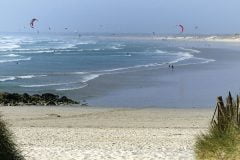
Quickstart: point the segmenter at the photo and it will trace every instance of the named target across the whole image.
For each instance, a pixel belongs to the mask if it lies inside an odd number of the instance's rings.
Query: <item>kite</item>
[[[179,32],[183,33],[184,31],[184,26],[180,24],[181,25],[176,25],[181,28],[181,31]]]
[[[33,18],[30,23],[30,27],[33,28],[35,27],[35,22],[39,20],[35,18]]]

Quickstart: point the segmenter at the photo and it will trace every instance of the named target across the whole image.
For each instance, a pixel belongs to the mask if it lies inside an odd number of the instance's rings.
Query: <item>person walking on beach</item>
[[[172,64],[171,69],[172,67],[172,72],[174,70],[174,66]]]

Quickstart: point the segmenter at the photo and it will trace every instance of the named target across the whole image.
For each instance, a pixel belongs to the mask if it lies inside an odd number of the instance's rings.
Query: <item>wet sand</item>
[[[17,142],[27,160],[44,160],[49,159],[53,160],[106,159],[194,159],[193,147],[195,137],[206,130],[214,108],[207,108],[203,109],[199,108],[184,108],[180,109],[172,108],[113,108],[73,107],[67,106],[65,107],[0,107],[0,110],[15,136]]]

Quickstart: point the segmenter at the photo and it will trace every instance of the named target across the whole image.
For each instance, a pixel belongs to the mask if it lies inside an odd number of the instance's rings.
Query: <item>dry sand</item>
[[[194,159],[193,147],[195,136],[206,130],[212,114],[212,108],[201,109],[196,108],[186,109],[148,108],[135,109],[137,108],[114,108],[74,107],[0,107],[0,111],[3,115],[3,119],[7,121],[13,133],[18,144],[27,160],[56,160],[107,159],[125,159],[129,160],[134,159],[138,160],[143,159]]]

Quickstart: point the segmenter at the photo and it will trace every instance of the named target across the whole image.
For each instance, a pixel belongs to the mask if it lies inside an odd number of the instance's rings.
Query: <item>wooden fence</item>
[[[220,95],[220,97],[217,97],[217,104],[215,109],[214,114],[211,121],[212,127],[216,127],[219,128],[220,131],[225,131],[229,126],[230,125],[235,125],[236,127],[240,126],[239,109],[239,97],[237,94],[236,101],[232,98],[230,91],[229,94],[226,100],[226,103],[224,103],[223,99]]]

